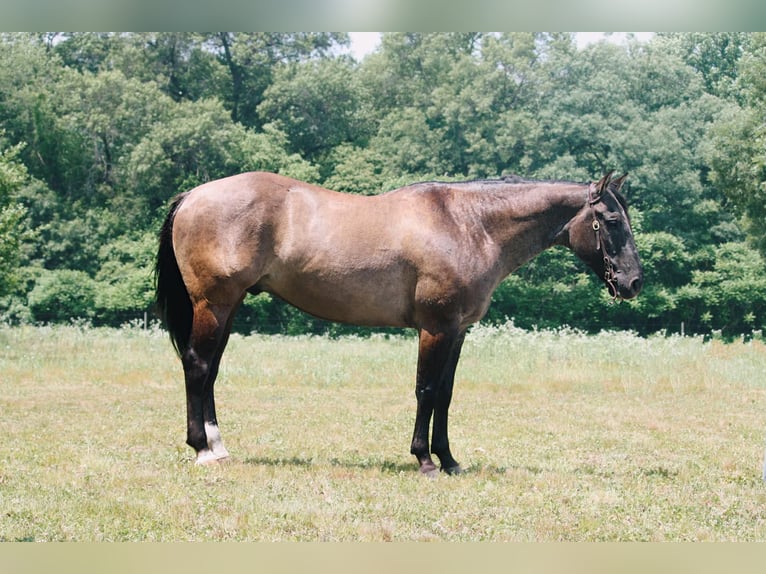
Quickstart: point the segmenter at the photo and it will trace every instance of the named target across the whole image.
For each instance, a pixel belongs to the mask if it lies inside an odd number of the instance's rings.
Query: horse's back
[[[187,288],[208,300],[233,297],[245,290],[271,292],[305,311],[332,320],[361,324],[404,326],[412,313],[409,293],[413,292],[417,274],[406,244],[417,230],[417,206],[410,202],[407,206],[390,195],[367,197],[335,192],[276,174],[253,172],[207,183],[189,192],[178,212],[174,224],[174,245]]]

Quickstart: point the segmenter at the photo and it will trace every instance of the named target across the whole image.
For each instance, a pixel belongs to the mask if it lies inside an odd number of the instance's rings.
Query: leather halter
[[[596,251],[600,251],[604,262],[604,275],[603,280],[611,289],[613,302],[614,301],[623,299],[618,294],[616,282],[616,276],[613,263],[606,250],[605,240],[601,237],[604,232],[601,225],[596,216],[595,210],[591,209],[593,217],[591,226],[595,233],[596,245]],[[603,192],[594,196],[589,185],[587,201],[591,208],[596,204],[601,201]]]

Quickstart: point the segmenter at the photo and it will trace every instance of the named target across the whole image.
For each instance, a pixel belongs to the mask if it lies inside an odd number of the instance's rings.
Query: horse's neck
[[[536,183],[511,185],[501,194],[506,197],[498,200],[486,211],[485,228],[496,244],[500,247],[502,264],[509,273],[555,244],[567,245],[567,225],[585,205],[587,189],[577,184],[564,184]]]

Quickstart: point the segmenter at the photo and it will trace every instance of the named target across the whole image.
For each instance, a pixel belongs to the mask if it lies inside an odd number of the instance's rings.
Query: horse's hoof
[[[419,469],[420,473],[425,476],[432,479],[438,478],[440,472],[433,463],[429,461],[421,465]]]
[[[447,474],[451,476],[455,475],[459,475],[463,473],[464,472],[462,468],[460,465],[456,465],[451,467],[445,468],[443,468],[443,471]]]
[[[216,454],[209,450],[203,450],[198,453],[195,461],[195,465],[200,466],[214,466],[220,464],[224,462],[228,459],[228,452],[226,455]]]
[[[440,474],[439,470],[435,468],[428,470],[421,469],[421,474],[426,477],[433,480],[439,478]]]

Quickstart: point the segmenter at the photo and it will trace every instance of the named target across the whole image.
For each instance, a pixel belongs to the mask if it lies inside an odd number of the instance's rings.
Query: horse
[[[183,366],[187,405],[187,444],[196,451],[196,464],[213,464],[229,456],[222,440],[215,409],[214,386],[235,313],[246,295],[267,292],[314,316],[331,321],[367,326],[416,328],[418,335],[418,357],[415,381],[416,413],[410,452],[416,458],[420,472],[428,476],[459,473],[462,469],[451,453],[448,436],[448,416],[457,365],[467,328],[481,319],[489,307],[493,291],[506,276],[543,251],[558,244],[569,248],[597,274],[615,299],[632,299],[642,290],[643,272],[621,188],[628,174],[612,180],[613,171],[590,183],[530,180],[515,176],[459,182],[422,182],[370,197],[338,192],[273,173],[250,172],[208,182],[175,197],[160,231],[155,270],[156,306]],[[438,457],[438,469],[431,455]]]

